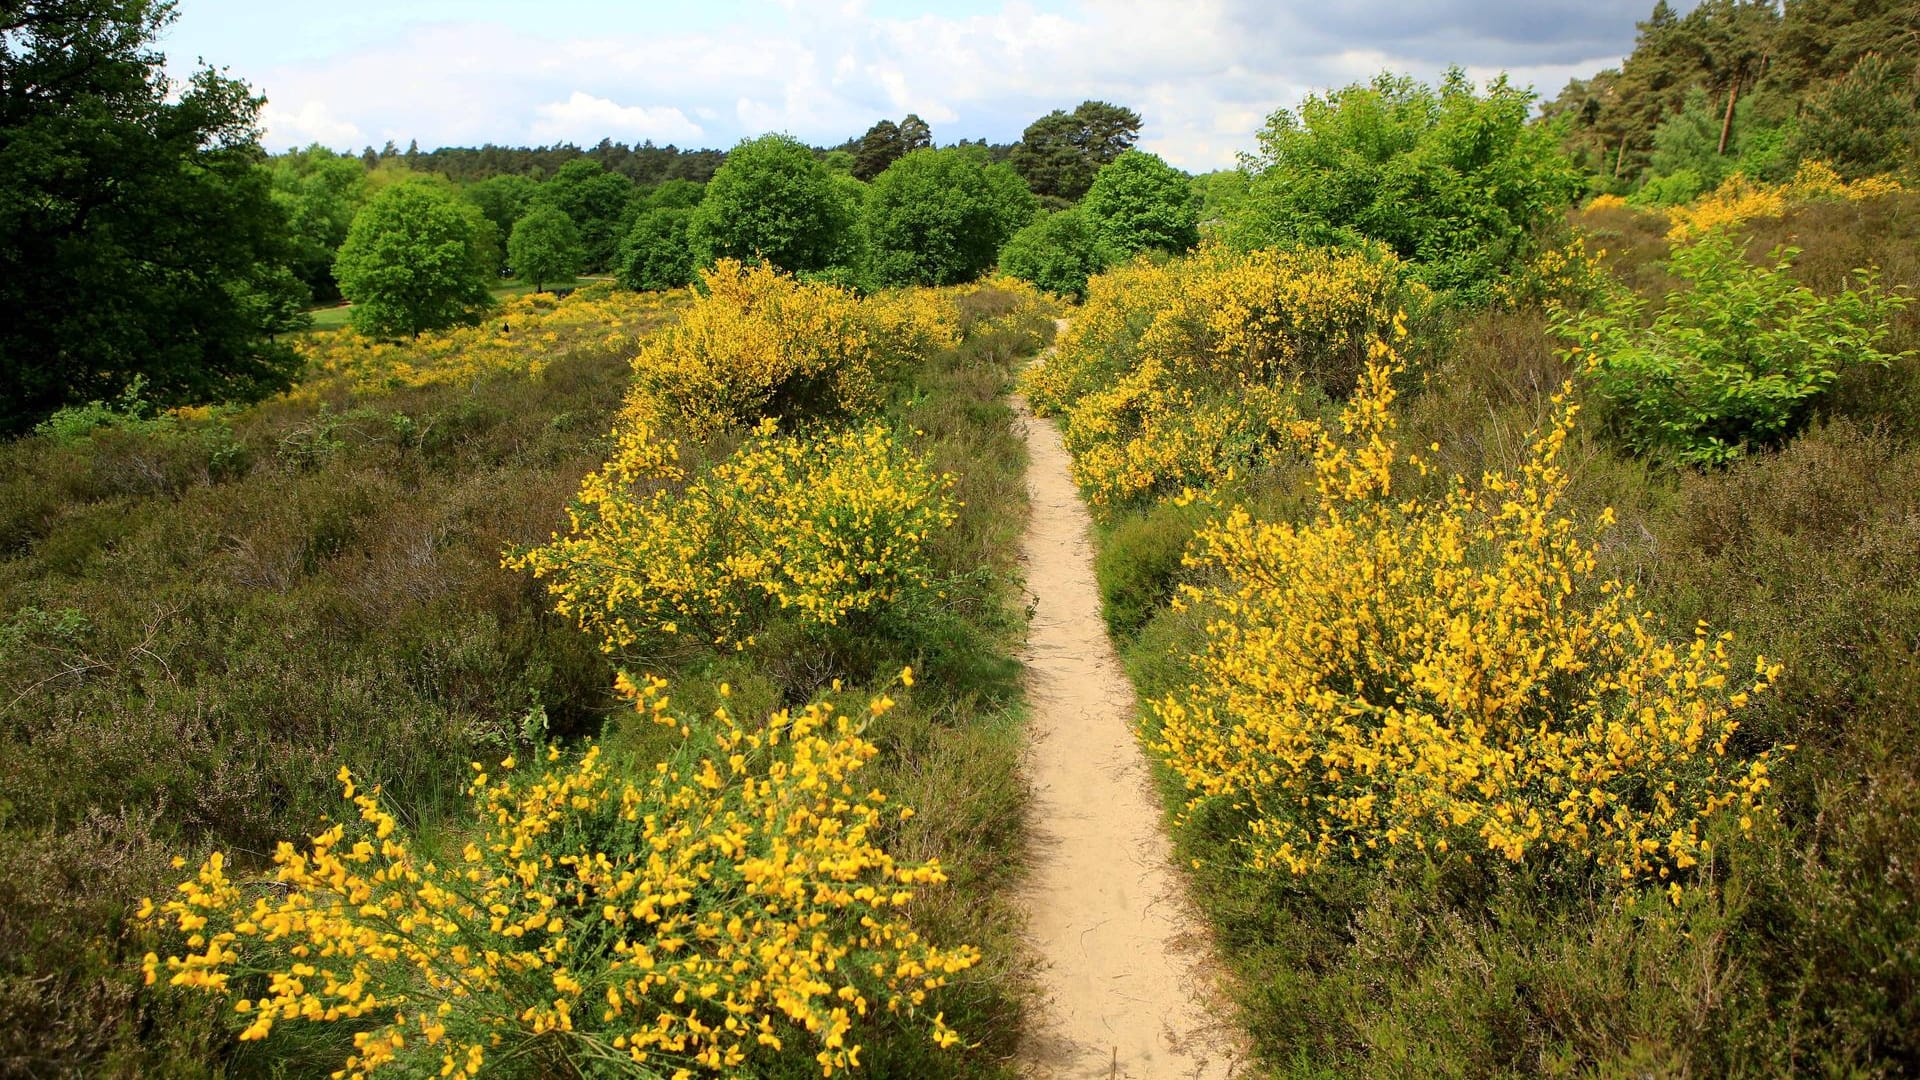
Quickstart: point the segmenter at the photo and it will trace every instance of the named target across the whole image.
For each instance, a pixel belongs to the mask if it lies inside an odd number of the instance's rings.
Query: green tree
[[[853,144],[853,175],[863,181],[870,181],[906,154],[917,149],[929,148],[933,145],[931,129],[918,115],[909,113],[898,125],[888,119],[879,120]]]
[[[476,247],[476,221],[486,220],[437,184],[413,182],[388,186],[368,202],[357,215],[336,261],[335,274],[352,305],[352,321],[365,334],[384,336],[411,335],[460,323],[490,303],[484,267],[485,253]]]
[[[669,179],[647,193],[645,209],[681,209],[690,210],[699,204],[704,192],[704,185],[684,179]]]
[[[589,272],[599,272],[611,266],[622,234],[621,227],[635,189],[631,180],[621,174],[609,173],[594,159],[578,158],[563,165],[553,176],[534,191],[529,200],[529,208],[543,206],[560,210],[572,220],[579,232],[586,256],[585,267]]]
[[[834,264],[846,249],[855,221],[855,207],[843,186],[809,148],[787,135],[770,134],[739,143],[714,175],[689,222],[688,236],[697,264],[705,265],[720,257],[766,260],[791,272],[822,270]]]
[[[1083,206],[1066,210],[1044,213],[1013,235],[1002,248],[999,257],[999,270],[1053,293],[1084,299],[1089,278],[1111,266],[1113,257]]]
[[[548,282],[564,284],[574,281],[585,256],[577,229],[568,215],[549,207],[537,207],[514,224],[507,248],[508,262],[517,278],[533,281],[536,291],[543,291]]]
[[[1920,157],[1920,72],[1911,64],[1897,64],[1878,54],[1868,54],[1844,75],[1822,86],[1806,105],[1800,117],[1796,149],[1800,157],[1827,161],[1848,179],[1889,172]]]
[[[639,215],[622,245],[617,278],[627,288],[646,291],[661,290],[684,286],[693,279],[694,261],[687,240],[687,232],[692,213],[689,209],[668,206],[646,210]]]
[[[331,273],[334,259],[366,194],[365,170],[357,158],[342,156],[317,144],[272,159],[270,167],[273,197],[286,219],[290,267],[317,301],[327,302],[339,299],[340,293]]]
[[[1035,198],[1021,186],[1016,196],[1013,186],[1021,183],[1006,167],[989,165],[985,154],[973,149],[919,149],[900,159],[874,180],[867,192],[864,220],[874,278],[877,285],[946,285],[972,280],[993,265],[1001,245],[1030,218],[1035,208]],[[1007,172],[997,184],[992,173]]]
[[[864,181],[869,181],[882,172],[901,156],[899,126],[891,119],[882,119],[869,128],[854,145],[852,175]]]
[[[467,185],[462,192],[466,199],[476,205],[502,236],[510,236],[516,223],[526,212],[533,195],[540,185],[531,178],[516,174],[500,174]]]
[[[255,123],[262,100],[241,83],[204,68],[179,85],[168,80],[154,42],[174,17],[172,4],[150,0],[48,0],[8,5],[0,19],[0,315],[0,432],[21,432],[61,406],[114,398],[138,376],[150,401],[167,404],[254,398],[288,386],[299,360],[272,335],[299,325],[305,291],[287,268],[286,221],[274,202]]]
[[[1198,224],[1199,200],[1190,178],[1154,154],[1129,149],[1098,173],[1082,204],[1108,248],[1123,259],[1148,248],[1175,253],[1189,250],[1199,243]]]
[[[1099,170],[1133,146],[1142,122],[1137,112],[1106,102],[1088,100],[1069,113],[1056,110],[1030,124],[1023,133],[1022,141],[1013,148],[1009,160],[1035,194],[1058,201],[1075,201],[1086,193]]]
[[[1430,287],[1473,291],[1485,288],[1527,254],[1537,229],[1561,211],[1583,186],[1571,162],[1560,153],[1551,128],[1528,123],[1533,95],[1498,78],[1482,93],[1456,68],[1437,91],[1410,78],[1387,75],[1322,96],[1309,96],[1297,111],[1277,111],[1258,135],[1260,154],[1250,162],[1251,187],[1228,232],[1240,246],[1387,244]]]

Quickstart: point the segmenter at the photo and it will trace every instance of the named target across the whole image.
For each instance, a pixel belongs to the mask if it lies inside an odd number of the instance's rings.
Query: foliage
[[[904,915],[918,887],[944,883],[938,863],[900,864],[875,843],[887,820],[909,816],[877,791],[850,797],[855,775],[879,752],[864,732],[893,702],[880,695],[861,718],[840,715],[827,703],[744,724],[723,707],[707,720],[682,720],[668,712],[663,683],[625,684],[641,715],[682,732],[681,745],[638,782],[622,778],[593,747],[576,761],[534,772],[505,757],[497,776],[477,762],[470,790],[478,833],[457,857],[424,852],[374,791],[361,795],[347,768],[339,776],[357,812],[311,838],[309,851],[281,843],[269,884],[231,879],[217,851],[156,913],[187,941],[184,954],[146,959],[149,982],[165,967],[171,983],[232,998],[247,1040],[265,1038],[279,1023],[386,1021],[357,1035],[343,1068],[359,1076],[387,1069],[477,1077],[489,1059],[529,1059],[543,1072],[610,1068],[632,1076],[731,1074],[790,1043],[811,1045],[823,1076],[857,1067],[861,1034],[886,1016],[917,1024],[941,1047],[958,1041],[941,1014],[923,1015],[928,994],[980,960],[978,950],[927,943]]]
[[[1738,711],[1780,674],[1763,660],[1749,689],[1730,689],[1729,639],[1698,632],[1686,646],[1666,642],[1653,615],[1633,610],[1634,590],[1597,574],[1596,547],[1558,505],[1569,479],[1558,461],[1576,409],[1565,406],[1515,477],[1491,471],[1476,484],[1456,476],[1443,500],[1395,495],[1395,470],[1425,470],[1422,460],[1399,451],[1392,412],[1394,363],[1384,343],[1342,416],[1345,440],[1322,435],[1313,458],[1321,506],[1306,525],[1257,523],[1242,509],[1200,533],[1194,558],[1218,573],[1219,584],[1187,591],[1212,613],[1193,691],[1154,702],[1158,747],[1193,797],[1188,809],[1219,799],[1245,818],[1248,865],[1306,874],[1335,857],[1391,860],[1411,852],[1523,860],[1529,852],[1593,863],[1617,883],[1666,882],[1677,904],[1683,877],[1711,853],[1713,819],[1736,812],[1745,831],[1762,811],[1770,755],[1748,762],[1728,753]]]
[[[1831,167],[1819,162],[1802,162],[1791,181],[1775,185],[1758,183],[1736,172],[1709,195],[1689,205],[1672,207],[1667,213],[1671,223],[1669,238],[1677,243],[1702,236],[1709,231],[1763,217],[1779,217],[1795,204],[1823,201],[1858,201],[1902,192],[1901,183],[1890,178],[1868,178],[1851,182],[1843,181]]]
[[[532,282],[536,291],[543,290],[548,282],[565,284],[574,281],[586,257],[578,231],[569,217],[558,210],[542,206],[532,210],[514,224],[507,248],[509,264],[517,277]]]
[[[1652,172],[1659,131],[1687,111],[1718,155],[1723,135],[1730,155],[1739,146],[1739,168],[1760,179],[1762,168],[1790,174],[1800,156],[1827,157],[1834,153],[1780,145],[1795,119],[1830,93],[1868,56],[1882,54],[1893,68],[1909,73],[1920,56],[1920,16],[1899,0],[1798,0],[1786,6],[1747,0],[1706,0],[1679,16],[1665,0],[1660,0],[1639,30],[1633,52],[1622,65],[1570,83],[1545,109],[1549,124],[1600,190],[1622,193],[1644,185]],[[1901,124],[1896,96],[1861,101],[1863,110],[1846,123],[1883,131]],[[1711,188],[1715,169],[1690,166],[1660,174],[1669,177],[1690,170]],[[1697,94],[1703,98],[1698,108],[1688,101]]]
[[[1682,109],[1662,122],[1653,133],[1654,150],[1650,166],[1652,175],[1645,189],[1654,205],[1669,205],[1688,201],[1717,186],[1732,168],[1732,158],[1719,149],[1722,119],[1711,106],[1702,90],[1696,88],[1688,92]],[[1685,184],[1659,183],[1663,180],[1671,181],[1684,176]]]
[[[693,256],[688,244],[687,233],[693,211],[672,207],[657,207],[646,210],[637,217],[622,246],[618,267],[618,280],[625,287],[636,290],[655,291],[680,287],[690,283],[694,275]]]
[[[357,215],[336,260],[335,275],[351,303],[354,326],[367,336],[413,336],[466,321],[490,302],[473,221],[453,197],[431,183],[409,182],[389,186],[370,199]]]
[[[1669,294],[1659,314],[1646,326],[1646,300],[1634,294],[1620,295],[1608,309],[1562,323],[1560,333],[1586,361],[1585,375],[1606,402],[1628,445],[1639,452],[1665,452],[1695,464],[1721,464],[1755,447],[1776,445],[1803,426],[1814,403],[1851,364],[1888,364],[1893,358],[1875,348],[1909,298],[1879,290],[1872,271],[1855,270],[1858,286],[1823,298],[1790,274],[1797,249],[1776,248],[1767,267],[1748,264],[1739,238],[1719,230],[1675,249],[1667,270],[1687,285]]]
[[[1031,283],[1047,291],[1081,300],[1086,297],[1089,278],[1105,270],[1115,259],[1083,208],[1076,207],[1067,210],[1044,212],[1009,238],[999,253],[999,267],[1002,272]]]
[[[1182,254],[1199,243],[1198,223],[1199,199],[1188,176],[1166,164],[1159,156],[1129,149],[1099,171],[1081,206],[1105,243],[1120,258],[1128,258],[1146,249]]]
[[[855,223],[855,206],[830,173],[806,146],[787,136],[771,134],[744,141],[730,151],[725,164],[715,173],[689,224],[688,236],[697,264],[706,265],[721,259],[747,260],[764,259],[789,272],[821,270],[835,264]]]
[[[1036,195],[1055,201],[1055,206],[1079,199],[1088,191],[1100,169],[1131,148],[1137,139],[1142,120],[1134,111],[1104,101],[1083,101],[1071,114],[1057,109],[1031,123],[1024,131],[1021,142],[1014,147],[1008,160]]]
[[[559,612],[601,637],[608,652],[658,654],[673,638],[724,647],[749,645],[774,612],[791,611],[806,626],[828,627],[884,607],[924,603],[935,588],[923,547],[935,532],[954,522],[948,478],[937,476],[879,425],[822,434],[781,436],[768,420],[735,453],[709,471],[685,480],[677,446],[643,423],[631,422],[618,433],[615,456],[582,484],[568,537],[515,558],[512,564],[547,579]]]
[[[1808,101],[1800,116],[1794,148],[1802,158],[1827,162],[1849,181],[1890,172],[1912,163],[1920,152],[1920,84],[1916,84],[1913,65],[1895,63],[1880,54],[1868,54],[1844,75],[1833,80]]]
[[[581,289],[563,300],[531,293],[512,298],[480,325],[451,328],[397,341],[370,338],[353,329],[305,336],[296,346],[307,367],[305,380],[287,396],[300,401],[319,401],[345,390],[365,392],[468,382],[487,376],[508,373],[538,376],[553,362],[576,352],[612,352],[627,360],[639,349],[637,338],[652,329],[673,307],[673,298],[660,295],[639,296],[601,284]]]
[[[853,145],[851,174],[859,180],[870,181],[890,167],[896,161],[915,150],[933,147],[931,128],[916,114],[910,113],[898,124],[885,118],[877,122]]]
[[[765,265],[749,267],[725,258],[702,273],[698,293],[680,321],[646,341],[634,362],[636,380],[627,411],[633,422],[657,427],[668,422],[704,438],[731,425],[752,425],[762,418],[858,416],[872,413],[880,403],[880,374],[885,361],[874,318],[883,307],[836,286],[799,281]]]
[[[1298,422],[1310,416],[1323,396],[1347,394],[1365,361],[1367,348],[1405,306],[1418,311],[1428,305],[1426,289],[1409,281],[1406,269],[1389,254],[1332,250],[1239,253],[1218,247],[1158,266],[1139,261],[1091,280],[1087,301],[1047,362],[1029,369],[1022,384],[1038,412],[1063,414],[1073,474],[1096,506],[1109,507],[1216,485],[1298,455]]]
[[[337,300],[341,294],[332,274],[335,257],[366,194],[365,170],[356,159],[340,156],[317,144],[273,159],[270,166],[273,197],[285,218],[290,249],[289,264],[316,302]]]
[[[285,1042],[270,1056],[231,1046],[207,1004],[140,992],[134,902],[179,880],[168,859],[210,847],[265,853],[333,808],[331,777],[343,761],[402,801],[410,821],[433,827],[456,805],[466,761],[511,752],[531,732],[571,737],[600,723],[613,675],[592,643],[546,610],[543,595],[497,567],[502,546],[539,542],[565,521],[561,505],[578,478],[598,462],[627,377],[626,353],[600,345],[601,327],[591,339],[516,337],[520,361],[400,386],[321,379],[300,396],[240,409],[149,409],[109,400],[110,422],[0,446],[0,748],[0,1010],[14,1022],[0,1031],[0,1073],[54,1077],[244,1075],[322,1071]]]
[[[245,85],[206,67],[176,85],[167,78],[154,44],[174,17],[172,5],[154,0],[69,0],[10,7],[0,48],[0,287],[0,433],[20,433],[62,406],[113,397],[137,374],[155,401],[168,405],[258,398],[288,386],[295,360],[272,336],[301,326],[305,290],[287,268],[286,222],[273,201],[254,127],[262,101]]]
[[[527,211],[539,184],[529,177],[512,174],[504,174],[489,177],[461,188],[462,195],[481,209],[482,214],[495,226],[501,236],[510,237],[514,226]]]
[[[867,189],[863,220],[870,249],[868,255],[877,285],[956,285],[976,278],[993,265],[1001,245],[1033,216],[1035,199],[1008,166],[989,164],[984,154],[971,148],[922,149],[906,154],[878,176]]]
[[[1528,124],[1532,95],[1496,78],[1481,95],[1457,68],[1436,91],[1407,77],[1385,75],[1323,96],[1309,96],[1297,110],[1276,111],[1259,134],[1259,154],[1250,162],[1251,190],[1229,232],[1239,246],[1384,243],[1411,264],[1420,279],[1437,290],[1482,291],[1528,255],[1535,231],[1572,201],[1579,188],[1576,174],[1545,129]]]
[[[582,159],[569,162],[528,195],[527,208],[547,207],[558,210],[568,216],[578,231],[585,258],[583,268],[589,272],[601,272],[611,267],[621,239],[628,206],[635,193],[633,182],[621,174],[608,172],[596,161]]]
[[[684,179],[671,179],[660,184],[645,195],[645,208],[650,209],[666,209],[691,210],[699,204],[704,193],[704,184]]]

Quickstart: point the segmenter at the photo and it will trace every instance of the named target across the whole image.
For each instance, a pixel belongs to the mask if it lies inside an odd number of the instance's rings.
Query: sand
[[[1026,1072],[1037,1080],[1231,1078],[1242,1055],[1218,1004],[1206,930],[1186,898],[1162,825],[1162,810],[1131,724],[1134,694],[1106,634],[1093,572],[1090,518],[1067,471],[1068,458],[1054,424],[1034,419],[1023,400],[1014,400],[1029,450],[1030,523],[1023,550],[1028,587],[1036,607],[1024,655],[1032,714],[1025,769],[1032,788],[1032,864],[1026,889],[1029,934],[1046,1000],[1038,1010],[1022,1056]]]

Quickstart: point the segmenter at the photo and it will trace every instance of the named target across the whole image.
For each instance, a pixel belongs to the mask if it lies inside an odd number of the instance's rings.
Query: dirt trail
[[[1213,1008],[1207,937],[1170,863],[1170,845],[1160,826],[1162,812],[1129,720],[1134,716],[1134,694],[1105,633],[1093,571],[1090,518],[1068,473],[1068,457],[1055,426],[1033,418],[1023,399],[1014,400],[1028,446],[1031,521],[1023,547],[1027,584],[1036,606],[1024,655],[1033,714],[1026,768],[1034,790],[1032,824],[1034,863],[1025,892],[1031,942],[1042,962],[1041,984],[1048,997],[1022,1055],[1029,1075],[1047,1080],[1159,1080],[1166,1077],[1217,1080],[1235,1075],[1235,1038]]]

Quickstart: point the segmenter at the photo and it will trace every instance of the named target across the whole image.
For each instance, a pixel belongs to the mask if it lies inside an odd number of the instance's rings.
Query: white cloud
[[[772,129],[826,145],[857,136],[876,120],[916,112],[932,124],[938,142],[978,137],[1011,142],[1034,117],[1093,97],[1131,106],[1144,116],[1143,146],[1190,170],[1229,166],[1272,110],[1296,104],[1303,94],[1369,77],[1385,67],[1433,80],[1454,60],[1479,77],[1504,69],[1551,95],[1568,75],[1590,73],[1630,47],[1639,0],[1580,0],[1582,16],[1521,17],[1522,0],[1450,0],[1416,18],[1396,16],[1376,0],[1339,10],[1301,0],[1189,0],[1178,5],[1141,0],[1080,0],[1056,11],[1040,11],[1020,0],[976,14],[881,17],[861,2],[815,4],[784,0],[731,16],[731,24],[667,33],[613,19],[578,37],[492,22],[416,24],[371,47],[242,74],[277,99],[302,103],[293,111],[270,108],[265,118],[275,143],[315,140],[348,149],[359,141],[457,145],[616,140],[719,146]],[[1571,41],[1555,37],[1554,20],[1566,24]]]
[[[270,102],[261,111],[261,123],[266,132],[265,143],[271,148],[302,147],[316,142],[327,146],[348,146],[362,138],[361,129],[355,124],[334,115],[324,102],[309,99],[296,110],[288,110]]]
[[[659,144],[689,144],[703,137],[703,129],[676,107],[623,106],[611,100],[575,90],[566,101],[537,105],[530,135],[537,142],[546,143],[570,141],[588,146],[605,137],[633,143],[649,139]]]

